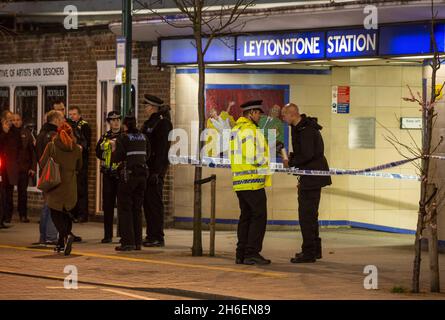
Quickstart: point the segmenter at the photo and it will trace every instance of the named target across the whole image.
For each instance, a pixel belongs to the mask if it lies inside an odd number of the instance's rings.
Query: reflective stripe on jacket
[[[232,134],[230,144],[230,156],[233,186],[234,191],[257,190],[271,185],[270,164],[269,149],[264,135],[252,121],[244,117],[240,117],[232,130]]]

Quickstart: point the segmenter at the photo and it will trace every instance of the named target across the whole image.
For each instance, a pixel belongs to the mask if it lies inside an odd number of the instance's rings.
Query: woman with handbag
[[[65,122],[58,130],[52,141],[47,145],[43,154],[40,160],[43,170],[38,187],[45,192],[47,203],[51,213],[51,217],[59,234],[58,245],[55,251],[64,251],[65,256],[70,254],[74,237],[71,232],[72,226],[72,220],[69,212],[75,207],[77,200],[77,173],[82,166],[82,154],[81,147],[77,145],[71,126]]]

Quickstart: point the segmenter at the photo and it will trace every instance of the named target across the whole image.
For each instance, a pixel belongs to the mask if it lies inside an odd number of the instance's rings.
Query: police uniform
[[[117,195],[118,207],[119,229],[121,237],[121,246],[115,248],[118,251],[140,250],[142,239],[142,208],[147,176],[147,158],[150,153],[150,145],[146,136],[137,130],[125,133],[118,137],[116,141],[116,149],[113,155],[113,162],[120,162],[119,171],[118,197]]]
[[[265,187],[271,185],[269,149],[265,138],[258,128],[257,124],[248,117],[241,116],[237,121],[235,125],[232,129],[232,134],[230,144],[230,157],[233,185],[233,189],[237,195],[241,212],[238,225],[238,240],[236,254],[236,264],[269,264],[270,260],[264,259],[260,254],[265,233],[267,220],[267,201]],[[246,102],[240,106],[243,112],[251,110],[259,110],[263,112],[262,100]]]
[[[117,169],[119,164],[111,161],[112,151],[111,141],[115,141],[122,133],[122,131],[114,132],[110,129],[100,138],[96,145],[96,154],[97,158],[103,161],[101,165],[102,179],[102,206],[104,213],[104,238],[101,243],[108,243],[112,242],[113,234],[113,230],[114,210],[116,202],[118,187],[118,173]],[[113,119],[121,119],[120,114],[115,111],[108,112],[107,121]]]
[[[73,132],[76,137],[78,144],[82,146],[82,158],[83,164],[81,169],[78,173],[77,180],[77,186],[78,200],[76,206],[74,210],[74,216],[84,222],[88,221],[88,161],[89,151],[91,144],[91,129],[87,121],[86,121],[81,118],[76,122],[69,119],[69,123],[73,129]]]
[[[166,111],[161,110],[151,115],[149,119],[143,123],[142,131],[147,137],[150,142],[151,150],[151,154],[148,160],[149,174],[144,199],[144,212],[147,225],[146,230],[146,238],[143,246],[154,247],[164,246],[164,215],[163,194],[164,178],[169,166],[168,154],[170,146],[170,142],[168,138],[169,134],[172,129],[172,124],[169,118],[168,110]],[[145,94],[145,103],[155,106],[161,109],[163,108],[164,101],[154,96]]]

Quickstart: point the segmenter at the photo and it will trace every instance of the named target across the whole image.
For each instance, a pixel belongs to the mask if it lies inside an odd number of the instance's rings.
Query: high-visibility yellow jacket
[[[271,185],[270,164],[269,150],[268,145],[264,136],[254,122],[244,117],[240,117],[232,130],[232,134],[230,144],[230,156],[233,186],[234,191],[257,190]]]

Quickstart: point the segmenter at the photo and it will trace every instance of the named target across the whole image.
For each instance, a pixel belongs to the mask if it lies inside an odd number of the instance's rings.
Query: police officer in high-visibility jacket
[[[238,225],[238,240],[236,254],[236,263],[249,265],[260,264],[271,264],[270,260],[264,258],[260,254],[265,233],[267,220],[267,201],[265,187],[271,185],[269,149],[264,136],[257,126],[261,115],[264,112],[261,100],[247,102],[241,105],[243,116],[238,119],[232,130],[230,146],[230,155],[233,184],[233,188],[237,195],[239,202],[241,212]]]
[[[111,243],[113,236],[113,230],[114,210],[117,198],[118,178],[118,173],[117,171],[119,163],[115,163],[111,161],[112,150],[111,141],[115,141],[122,134],[121,125],[121,116],[117,111],[112,111],[108,113],[106,120],[110,127],[110,130],[103,134],[96,145],[96,157],[102,161],[100,170],[102,174],[102,207],[104,214],[104,238],[102,239],[102,243]]]
[[[129,116],[124,119],[123,124],[125,133],[118,137],[116,143],[112,143],[113,152],[112,161],[121,163],[117,198],[118,206],[119,229],[121,237],[121,245],[116,247],[116,251],[125,251],[140,250],[142,243],[142,208],[146,186],[146,181],[148,173],[147,159],[150,153],[150,146],[149,141],[146,136],[137,129],[136,124],[136,118]]]

